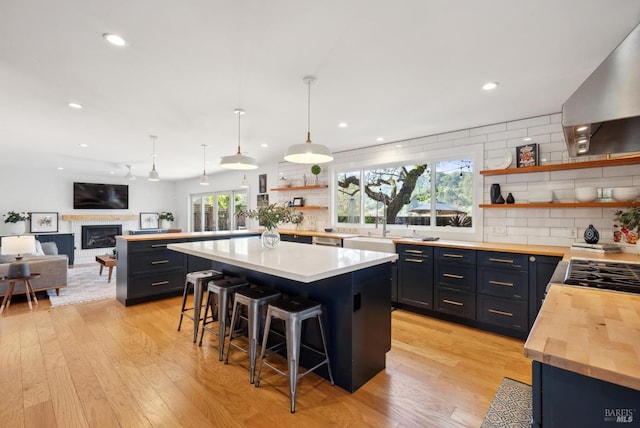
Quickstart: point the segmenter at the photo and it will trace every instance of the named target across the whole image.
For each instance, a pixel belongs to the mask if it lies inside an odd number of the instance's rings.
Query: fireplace
[[[82,226],[82,249],[109,248],[115,247],[116,243],[115,236],[122,234],[122,225],[92,225],[90,226]]]

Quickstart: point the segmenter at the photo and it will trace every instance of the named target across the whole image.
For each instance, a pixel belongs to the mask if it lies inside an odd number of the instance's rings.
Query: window
[[[336,186],[336,223],[341,224],[361,225],[382,223],[411,226],[434,226],[472,227],[473,209],[473,159],[453,159],[436,161],[420,164],[406,164],[358,170],[339,171],[335,174]]]
[[[236,213],[241,209],[246,208],[248,196],[246,190],[238,191],[223,191],[210,194],[191,195],[192,224],[192,228],[193,232],[206,231],[237,230],[246,228],[244,219],[236,219]]]

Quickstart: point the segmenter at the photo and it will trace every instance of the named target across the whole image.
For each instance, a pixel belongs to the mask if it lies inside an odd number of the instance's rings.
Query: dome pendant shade
[[[308,85],[308,129],[306,142],[302,144],[296,144],[289,147],[284,157],[284,160],[292,163],[311,164],[316,164],[329,162],[333,160],[333,157],[328,147],[321,144],[312,143],[311,139],[310,126],[311,99],[310,92],[311,84],[315,81],[314,77],[308,76],[303,78],[303,82]]]
[[[238,115],[238,138],[237,153],[233,155],[225,156],[221,158],[220,166],[227,169],[244,170],[257,169],[258,167],[255,159],[241,153],[240,144],[240,117],[246,112],[242,109],[237,109],[233,112]]]

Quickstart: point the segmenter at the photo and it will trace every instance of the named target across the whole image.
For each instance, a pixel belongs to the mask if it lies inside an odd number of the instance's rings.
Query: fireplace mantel
[[[95,220],[138,220],[138,215],[62,215],[62,220],[72,221]]]

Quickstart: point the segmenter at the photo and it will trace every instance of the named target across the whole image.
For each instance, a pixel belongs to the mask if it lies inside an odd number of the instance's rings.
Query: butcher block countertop
[[[640,295],[635,294],[562,285],[552,285],[549,290],[525,345],[525,355],[536,361],[637,390],[640,390]]]
[[[329,238],[346,239],[360,236],[361,235],[350,233],[335,232],[315,231],[303,230],[281,229],[277,229],[280,234],[294,235],[303,236],[311,236]]]

